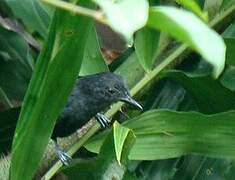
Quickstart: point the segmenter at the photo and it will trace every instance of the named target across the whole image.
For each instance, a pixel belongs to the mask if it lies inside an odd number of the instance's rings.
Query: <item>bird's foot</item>
[[[109,127],[109,123],[111,122],[106,116],[100,113],[97,113],[95,117],[100,124],[103,128]]]
[[[67,153],[60,149],[58,149],[56,150],[58,157],[64,165],[68,166],[72,159]]]

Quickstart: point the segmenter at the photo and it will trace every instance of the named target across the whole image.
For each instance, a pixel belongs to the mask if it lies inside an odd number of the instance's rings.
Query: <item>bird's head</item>
[[[87,77],[83,79],[84,83],[83,84],[87,83],[87,87],[82,89],[86,89],[86,92],[89,96],[94,97],[97,102],[106,102],[107,104],[111,104],[118,101],[122,101],[128,103],[141,110],[142,110],[142,106],[136,101],[131,97],[126,87],[122,77],[113,73],[107,72],[103,73],[101,73],[93,75],[87,76]]]

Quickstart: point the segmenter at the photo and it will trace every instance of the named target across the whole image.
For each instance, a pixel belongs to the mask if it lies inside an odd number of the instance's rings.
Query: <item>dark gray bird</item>
[[[107,108],[113,103],[119,101],[123,101],[128,103],[142,110],[141,105],[134,100],[130,95],[121,76],[108,72],[104,72],[106,73],[102,73],[86,76],[81,78],[77,80],[73,90],[68,100],[68,103],[59,117],[54,129],[52,136],[52,139],[55,141],[57,153],[59,158],[64,164],[68,164],[68,162],[71,158],[59,147],[56,141],[57,137],[65,137],[70,135],[80,128],[94,116],[103,128],[107,126],[109,121],[101,112]]]

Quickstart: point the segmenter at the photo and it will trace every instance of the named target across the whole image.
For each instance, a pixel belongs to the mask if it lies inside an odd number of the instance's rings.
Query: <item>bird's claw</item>
[[[106,116],[100,113],[97,113],[95,117],[100,124],[103,128],[109,127],[109,123],[111,122]]]
[[[64,165],[68,166],[72,159],[67,153],[60,149],[57,149],[57,153],[58,157]]]

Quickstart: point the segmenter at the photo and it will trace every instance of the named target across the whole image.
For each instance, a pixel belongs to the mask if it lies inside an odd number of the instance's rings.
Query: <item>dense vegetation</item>
[[[1,0],[0,5],[0,116],[0,149],[2,156],[0,163],[0,179],[7,179],[18,180],[20,176],[24,179],[49,179],[63,174],[71,179],[234,179],[235,135],[235,77],[235,27],[234,23],[235,11],[235,0],[178,0],[172,1],[150,0],[119,0],[115,1],[103,0],[70,0],[66,1],[56,0]],[[74,162],[69,166],[63,168],[61,162],[55,162],[55,154],[53,146],[49,141],[56,119],[66,103],[74,83],[78,75],[82,76],[105,71],[110,71],[121,75],[125,79],[131,94],[144,106],[144,112],[138,112],[120,103],[113,105],[106,113],[107,117],[117,120],[110,129],[100,131],[100,124],[93,120],[75,135],[69,138],[60,141],[63,145],[74,158]],[[104,24],[108,26],[125,40],[126,44],[125,50],[117,53],[118,57],[107,61],[101,51],[102,44],[96,32],[95,22]]]

